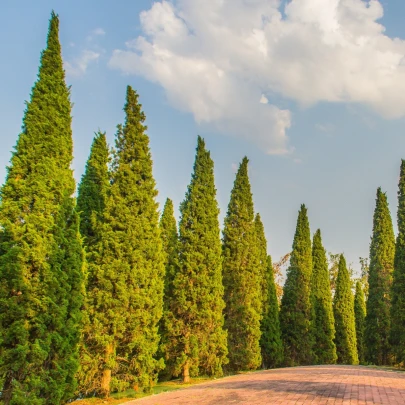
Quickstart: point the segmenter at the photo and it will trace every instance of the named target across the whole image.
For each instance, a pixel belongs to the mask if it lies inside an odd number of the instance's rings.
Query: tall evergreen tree
[[[176,221],[174,214],[173,202],[169,197],[166,201],[159,225],[165,257],[165,280],[164,297],[163,316],[161,320],[159,329],[161,338],[160,354],[164,357],[166,367],[161,376],[169,378],[173,375],[173,367],[176,360],[170,356],[170,348],[167,348],[170,342],[170,335],[169,330],[172,319],[172,315],[170,311],[173,299],[173,281],[178,271],[179,261],[179,240]]]
[[[351,365],[359,363],[358,359],[356,333],[353,295],[351,289],[351,280],[344,256],[342,254],[339,261],[339,267],[336,284],[336,288],[333,305],[336,332],[335,341],[337,351],[338,361],[339,364],[347,364]]]
[[[101,237],[93,250],[89,268],[91,279],[88,286],[89,318],[92,331],[91,342],[94,352],[94,360],[98,365],[98,374],[94,377],[98,383],[97,391],[101,394],[108,396],[111,391],[120,391],[132,386],[140,386],[147,390],[156,379],[157,374],[163,363],[154,359],[159,346],[158,324],[162,314],[164,281],[164,257],[158,224],[159,220],[158,205],[155,200],[157,194],[155,182],[152,173],[152,161],[149,146],[149,139],[146,133],[145,116],[138,101],[138,94],[128,85],[124,110],[126,115],[124,126],[118,125],[115,154],[113,163],[112,182],[106,203],[103,217],[99,224],[100,228],[96,233]]]
[[[202,138],[198,136],[198,142],[193,174],[185,198],[180,207],[181,218],[179,224],[180,246],[179,268],[173,280],[173,298],[170,303],[170,310],[173,319],[170,332],[171,336],[170,341],[167,346],[170,351],[169,356],[177,359],[175,370],[176,375],[182,373],[183,381],[188,382],[191,375],[197,375],[201,373],[218,376],[222,375],[222,367],[227,361],[226,333],[223,327],[224,320],[223,315],[224,304],[223,297],[224,291],[222,281],[221,250],[220,233],[218,217],[219,211],[214,180],[214,164]]]
[[[314,362],[318,364],[335,364],[337,359],[336,348],[334,341],[335,332],[332,303],[332,299],[329,274],[327,259],[325,250],[322,244],[320,229],[318,229],[313,237],[312,254],[313,268],[311,284],[312,325]]]
[[[75,183],[70,166],[72,159],[71,104],[69,98],[69,89],[66,85],[59,40],[59,18],[52,12],[49,27],[46,49],[42,52],[38,78],[34,86],[24,115],[22,132],[19,136],[9,167],[6,181],[1,190],[0,221],[1,225],[0,242],[0,378],[3,382],[1,397],[3,404],[24,405],[62,404],[71,397],[76,387],[75,373],[78,367],[78,345],[83,295],[83,253],[79,231],[79,219],[75,209],[75,200],[72,196],[75,190]]]
[[[312,355],[311,351],[312,343],[310,323],[311,310],[310,299],[310,283],[312,271],[312,253],[309,222],[305,205],[301,205],[298,217],[296,230],[290,260],[290,265],[287,271],[287,277],[281,302],[280,317],[281,330],[284,347],[285,359],[286,365],[301,365],[310,364],[312,360]]]
[[[109,151],[105,133],[98,132],[93,141],[89,158],[86,164],[85,172],[78,187],[77,210],[80,215],[80,230],[81,234],[84,238],[87,247],[94,244],[96,237],[97,222],[101,218],[105,208],[106,200],[110,184],[110,177],[108,169],[109,160]]]
[[[401,163],[400,176],[398,190],[398,209],[397,213],[398,229],[394,262],[394,267],[392,291],[391,312],[391,326],[390,341],[392,345],[392,350],[395,362],[399,364],[405,362],[405,277],[405,159]]]
[[[281,363],[283,352],[281,337],[279,318],[279,312],[274,275],[272,264],[271,257],[267,255],[267,243],[264,230],[264,227],[259,214],[256,214],[254,223],[255,225],[256,237],[261,273],[260,278],[262,286],[261,290],[262,304],[261,336],[260,343],[262,358],[262,363],[265,369],[275,367]]]
[[[362,285],[360,281],[356,281],[356,289],[354,301],[354,308],[356,328],[356,334],[358,354],[360,364],[364,364],[365,360],[365,335],[364,337],[365,329],[366,309],[366,305],[364,293]]]
[[[110,175],[108,166],[110,159],[105,133],[97,133],[92,144],[90,154],[85,170],[78,188],[77,209],[80,215],[80,229],[87,255],[88,268],[86,284],[86,290],[91,291],[98,288],[97,283],[98,268],[96,262],[98,251],[98,243],[100,243],[103,217],[110,186]],[[80,358],[81,366],[77,378],[79,382],[78,392],[85,395],[96,392],[100,390],[99,369],[104,360],[104,353],[101,353],[96,341],[93,337],[93,327],[91,317],[97,310],[92,294],[88,294],[85,301],[82,337],[80,348]]]
[[[254,222],[254,213],[252,196],[248,174],[248,159],[245,157],[239,167],[231,194],[223,232],[223,268],[226,306],[225,313],[225,326],[228,332],[229,366],[232,370],[253,370],[261,366],[260,336],[261,338],[260,324],[262,316],[262,303],[261,294],[263,285],[261,280],[262,272],[259,259]]]
[[[367,302],[367,311],[365,329],[365,345],[366,349],[365,358],[368,363],[379,365],[387,365],[390,361],[390,347],[389,342],[390,320],[390,302],[395,251],[395,240],[393,228],[386,195],[378,187],[373,222],[373,233],[370,246],[370,263],[368,276],[369,292]]]

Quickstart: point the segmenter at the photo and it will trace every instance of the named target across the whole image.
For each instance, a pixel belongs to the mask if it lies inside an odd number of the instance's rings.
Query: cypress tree
[[[400,176],[398,190],[398,209],[397,213],[398,229],[394,262],[394,267],[392,291],[391,312],[391,328],[390,339],[395,362],[399,364],[405,362],[405,278],[405,159],[401,163]]]
[[[370,246],[370,263],[368,276],[369,292],[367,303],[367,311],[365,327],[365,345],[366,349],[365,358],[368,363],[379,365],[385,365],[389,364],[390,348],[389,342],[390,320],[390,302],[395,251],[395,240],[391,218],[386,195],[378,187],[373,222],[373,233]]]
[[[98,268],[96,263],[98,244],[100,242],[103,217],[110,186],[110,176],[108,165],[110,160],[108,147],[105,134],[98,132],[95,137],[92,144],[90,154],[85,170],[78,188],[77,209],[80,215],[80,228],[86,250],[88,266],[86,289],[91,292],[98,288],[97,283]],[[104,356],[93,337],[94,325],[92,325],[92,316],[97,310],[92,294],[88,294],[85,301],[82,337],[80,348],[80,358],[81,366],[77,376],[79,383],[78,392],[85,395],[100,391],[100,380],[98,376],[100,366],[104,360]]]
[[[172,320],[170,310],[173,298],[173,282],[178,270],[179,262],[178,258],[179,250],[179,243],[177,227],[172,200],[168,198],[166,201],[159,225],[165,259],[165,276],[164,297],[163,316],[160,323],[160,333],[161,339],[160,354],[164,359],[166,364],[166,368],[160,377],[170,378],[173,374],[173,366],[175,359],[170,356],[170,351],[168,347],[170,340],[170,335],[169,331],[171,320]]]
[[[356,335],[354,305],[353,295],[351,289],[351,280],[344,256],[342,254],[339,261],[339,267],[336,284],[336,290],[333,305],[336,332],[335,341],[337,351],[338,361],[339,364],[347,364],[351,365],[359,363],[358,359]]]
[[[110,183],[110,177],[108,169],[109,159],[109,151],[105,133],[98,132],[95,137],[92,144],[89,158],[87,162],[84,174],[78,187],[77,210],[80,215],[80,232],[84,239],[87,248],[95,243],[96,236],[97,222],[101,219],[105,206],[108,191]]]
[[[312,324],[313,342],[313,348],[314,362],[318,364],[335,364],[337,359],[336,348],[334,341],[335,333],[330,283],[327,259],[325,250],[322,244],[321,233],[318,228],[313,238],[312,256],[313,266],[311,285]]]
[[[78,367],[78,345],[83,295],[83,253],[79,231],[79,219],[72,196],[75,190],[75,183],[70,165],[72,160],[71,105],[69,98],[69,89],[66,85],[59,40],[59,18],[52,12],[49,27],[46,49],[42,52],[38,77],[25,111],[22,130],[13,153],[5,184],[1,190],[0,221],[1,225],[0,242],[0,378],[3,382],[1,397],[4,404],[23,405],[31,404],[40,405],[46,404],[55,405],[63,403],[72,396],[76,386],[75,374]]]
[[[258,254],[260,262],[261,275],[260,277],[262,285],[261,291],[262,301],[262,310],[261,333],[260,344],[262,356],[262,360],[264,368],[270,368],[275,367],[281,363],[282,359],[282,345],[280,331],[279,312],[274,275],[272,264],[271,257],[267,255],[267,242],[265,236],[264,228],[259,214],[255,215],[255,222],[256,239],[258,247]]]
[[[310,295],[310,284],[312,269],[312,253],[309,222],[305,205],[301,205],[298,217],[296,230],[292,248],[289,267],[287,270],[287,277],[281,302],[280,319],[282,338],[284,346],[285,360],[286,365],[301,365],[310,364],[312,359],[311,348],[312,347],[311,338],[310,318],[311,314]]]
[[[173,298],[170,303],[170,310],[173,321],[170,326],[170,341],[167,346],[171,357],[176,359],[175,374],[182,373],[183,381],[188,382],[191,375],[203,374],[218,376],[222,376],[222,367],[227,361],[226,333],[223,328],[224,291],[222,281],[221,252],[220,233],[218,217],[219,211],[214,180],[214,164],[202,138],[198,136],[198,142],[193,174],[185,198],[180,207],[179,237],[180,245],[179,268],[173,280]]]
[[[260,339],[261,335],[260,326],[262,315],[262,303],[261,294],[263,285],[261,280],[262,270],[260,265],[254,223],[254,216],[252,195],[248,175],[248,159],[245,157],[239,167],[231,194],[223,232],[223,268],[226,306],[225,313],[225,326],[228,332],[229,368],[235,371],[242,370],[254,370],[261,365]]]
[[[366,312],[366,305],[364,293],[362,285],[360,281],[357,281],[356,285],[356,289],[354,301],[354,307],[356,327],[356,333],[359,363],[364,365],[365,357],[365,346],[364,339]]]
[[[141,387],[146,391],[155,382],[157,373],[162,367],[162,362],[155,359],[159,343],[158,324],[162,315],[164,279],[164,257],[158,224],[159,220],[158,205],[155,200],[157,193],[152,172],[152,161],[149,146],[149,139],[146,133],[145,116],[138,101],[138,94],[128,85],[124,110],[126,115],[124,126],[118,125],[110,191],[106,202],[103,216],[96,233],[101,236],[93,251],[89,267],[89,273],[92,279],[88,286],[89,316],[92,333],[93,360],[97,363],[99,372],[95,377],[98,383],[97,392],[108,397],[110,391],[126,390],[129,386]]]

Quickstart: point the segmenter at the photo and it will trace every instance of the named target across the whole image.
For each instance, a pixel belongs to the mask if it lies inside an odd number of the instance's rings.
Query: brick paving
[[[128,402],[124,405],[215,405],[219,404],[280,405],[367,405],[371,404],[392,405],[405,405],[405,373],[357,366],[313,366],[270,370],[234,376],[221,379],[183,389]]]

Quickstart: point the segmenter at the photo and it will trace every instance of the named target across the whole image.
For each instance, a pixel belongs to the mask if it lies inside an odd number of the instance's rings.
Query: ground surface
[[[128,402],[124,405],[214,405],[218,404],[275,405],[304,405],[308,404],[317,405],[325,404],[330,405],[367,405],[371,404],[392,405],[405,405],[405,373],[358,366],[316,366],[314,367],[305,367],[278,369],[240,375],[201,384],[184,389],[160,394]]]

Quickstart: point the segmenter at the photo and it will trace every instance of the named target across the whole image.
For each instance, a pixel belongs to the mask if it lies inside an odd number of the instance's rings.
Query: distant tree
[[[221,376],[223,372],[222,366],[227,363],[227,354],[226,333],[223,327],[224,321],[223,312],[224,308],[221,259],[221,250],[220,231],[218,218],[219,210],[216,198],[216,192],[214,180],[214,164],[202,138],[198,136],[198,142],[193,174],[185,198],[180,207],[181,216],[179,225],[180,245],[180,261],[179,268],[173,279],[173,298],[169,303],[172,321],[168,323],[170,340],[167,344],[168,355],[176,359],[174,371],[175,375],[182,373],[183,381],[188,382],[191,376],[201,374]]]
[[[318,364],[335,364],[337,359],[336,348],[334,341],[335,332],[329,274],[326,253],[322,243],[320,230],[318,229],[314,235],[312,249],[312,256],[313,268],[311,284],[312,325],[314,362]]]
[[[310,283],[312,271],[312,253],[309,222],[305,205],[301,205],[298,217],[297,224],[290,261],[290,265],[287,271],[287,277],[281,302],[280,317],[281,330],[284,347],[285,359],[285,365],[300,365],[311,364],[312,358],[312,342],[310,322],[311,313],[310,292]]]
[[[33,89],[23,119],[23,127],[11,159],[6,181],[1,190],[0,223],[0,360],[1,402],[6,405],[56,405],[64,403],[73,396],[76,388],[75,375],[79,365],[78,348],[84,287],[83,262],[84,258],[79,231],[79,217],[75,209],[75,183],[71,167],[73,147],[71,125],[71,104],[64,74],[59,37],[59,18],[53,11],[49,25],[46,49],[42,52],[38,77]]]
[[[394,263],[394,267],[392,291],[391,312],[391,329],[390,338],[395,362],[399,364],[405,362],[405,278],[405,159],[401,163],[400,176],[398,190],[398,209],[397,213],[398,221],[398,233],[396,241],[396,246]]]
[[[283,291],[284,279],[283,274],[283,270],[288,267],[289,262],[291,254],[292,253],[288,253],[284,255],[283,255],[279,261],[275,263],[272,264],[274,274],[276,290],[277,299],[280,306]]]
[[[261,293],[262,289],[260,264],[254,225],[254,213],[252,196],[248,173],[248,159],[245,157],[239,167],[231,194],[223,232],[223,272],[225,292],[225,326],[228,332],[229,366],[232,371],[245,370],[253,370],[259,367],[262,362],[260,347],[260,324],[262,316],[262,304]]]
[[[264,230],[264,227],[259,214],[256,214],[254,224],[255,224],[256,238],[261,271],[262,293],[262,310],[261,333],[260,343],[263,363],[264,368],[270,368],[275,367],[281,363],[283,355],[283,351],[279,319],[279,311],[274,278],[274,273],[270,256],[267,255],[267,243]]]
[[[389,342],[390,320],[390,308],[392,281],[392,276],[394,264],[395,246],[395,240],[393,228],[386,195],[378,187],[373,223],[373,233],[370,246],[370,262],[368,283],[369,285],[369,292],[367,302],[367,313],[365,327],[365,348],[366,346],[365,358],[368,363],[379,365],[388,365],[390,362],[390,346]]]
[[[112,391],[120,391],[132,386],[139,386],[146,390],[156,381],[157,373],[164,363],[154,359],[159,346],[158,324],[162,315],[164,280],[164,257],[158,224],[159,220],[158,205],[155,200],[157,194],[155,182],[152,173],[152,161],[149,146],[149,141],[144,124],[145,116],[138,101],[138,94],[128,85],[124,110],[126,115],[125,126],[118,125],[116,141],[116,149],[113,162],[112,181],[100,227],[97,231],[101,238],[93,250],[89,268],[88,300],[89,316],[92,334],[87,340],[95,353],[94,358],[99,364],[97,377],[100,394],[106,396]]]
[[[161,354],[165,361],[166,368],[161,374],[163,377],[168,378],[172,377],[174,364],[177,359],[170,357],[170,352],[167,346],[170,342],[170,334],[168,328],[170,328],[171,318],[170,309],[173,303],[173,281],[179,269],[179,238],[177,228],[176,220],[174,216],[174,209],[172,200],[168,198],[166,201],[159,225],[165,257],[165,266],[166,270],[165,277],[163,316],[161,320],[159,331],[161,338],[160,356]]]
[[[366,310],[366,306],[364,294],[362,284],[360,281],[357,281],[356,286],[356,291],[354,301],[354,307],[356,327],[356,334],[358,353],[359,360],[360,364],[364,364],[365,360],[365,326]]]
[[[354,365],[359,363],[357,349],[356,330],[355,325],[354,302],[351,281],[344,256],[341,255],[339,263],[339,267],[336,284],[336,290],[333,304],[335,324],[336,333],[335,338],[338,360],[338,364],[345,364]]]

